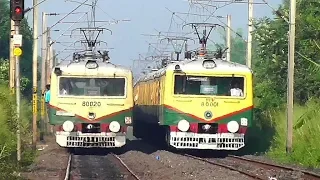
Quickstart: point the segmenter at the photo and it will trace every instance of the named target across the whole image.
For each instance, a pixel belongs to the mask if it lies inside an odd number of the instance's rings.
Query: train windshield
[[[218,76],[220,77],[210,76],[199,76],[179,75],[175,75],[174,90],[174,94],[193,95],[202,95],[225,96],[244,96],[244,78],[242,77],[224,77]]]
[[[125,94],[125,78],[95,78],[73,77],[60,77],[59,80],[59,94],[61,95],[72,96],[124,96]]]

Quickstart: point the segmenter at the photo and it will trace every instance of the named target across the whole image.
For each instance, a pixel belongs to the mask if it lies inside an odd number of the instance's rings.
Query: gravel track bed
[[[243,155],[245,156],[241,156],[245,158],[261,161],[263,162],[270,163],[280,165],[281,165],[294,168],[308,171],[318,174],[320,174],[320,170],[319,168],[317,169],[311,168],[307,168],[300,165],[294,164],[280,163],[265,156],[259,155],[260,156],[252,155]]]
[[[210,179],[229,180],[245,180],[250,178],[237,172],[216,166],[191,158],[163,150],[159,150],[156,148],[142,141],[137,140],[135,141],[128,142],[127,146],[124,148],[122,153],[119,153],[119,157],[143,180],[156,180],[165,179],[172,180],[206,180]]]
[[[229,165],[238,169],[244,170],[251,173],[258,175],[260,177],[265,177],[265,179],[268,179],[270,177],[274,177],[278,180],[301,180],[304,178],[301,178],[302,173],[283,170],[265,169],[256,165],[249,163],[244,164],[242,161],[237,161],[230,159],[226,158],[222,159],[212,159],[210,158],[207,160],[212,161],[218,162],[220,163]]]
[[[105,155],[73,155],[71,165],[70,179],[73,180],[90,180],[94,179],[101,180],[129,180],[133,179],[127,171],[121,165],[119,161],[114,158],[112,154],[107,154]]]
[[[46,143],[37,145],[39,155],[35,158],[35,163],[30,166],[27,171],[28,172],[22,172],[21,174],[24,178],[32,180],[59,180],[63,179],[65,175],[65,171],[68,163],[68,159],[69,153],[66,149],[60,147],[56,144],[55,139],[53,136],[47,136],[46,138],[45,136]]]

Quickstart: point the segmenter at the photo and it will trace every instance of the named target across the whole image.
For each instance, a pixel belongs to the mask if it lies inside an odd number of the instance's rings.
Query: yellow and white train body
[[[127,126],[131,125],[132,120],[133,98],[133,79],[131,70],[124,67],[118,66],[111,63],[95,60],[89,58],[83,61],[73,62],[62,62],[53,69],[51,76],[51,97],[48,106],[48,112],[50,124],[54,125],[55,129],[56,142],[63,147],[67,147],[92,148],[90,147],[106,148],[123,147],[126,143],[126,136]]]
[[[203,57],[198,57],[168,64],[166,67],[149,73],[139,79],[134,86],[135,107],[134,105],[134,134],[139,137],[157,136],[166,141],[167,145],[179,149],[200,149],[223,150],[237,150],[245,146],[245,137],[247,129],[251,125],[253,113],[252,71],[247,66],[219,59],[207,59]]]

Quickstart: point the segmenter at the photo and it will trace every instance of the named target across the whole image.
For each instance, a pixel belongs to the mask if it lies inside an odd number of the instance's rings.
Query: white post
[[[294,64],[295,44],[295,26],[296,6],[296,0],[290,0],[290,19],[289,40],[289,46],[288,67],[288,89],[287,87],[288,92],[287,97],[287,136],[286,149],[287,153],[291,153],[292,151],[293,131],[293,115],[294,111],[293,110],[294,80]]]
[[[253,23],[253,0],[248,0],[248,31],[247,48],[247,66],[251,68],[252,62],[251,63],[252,59],[251,61],[252,55],[252,39]]]
[[[33,0],[33,7],[34,5],[33,14],[33,142],[33,146],[34,150],[36,148],[37,136],[37,112],[38,107],[37,90],[38,83],[37,80],[37,75],[38,67],[37,69],[38,59],[38,15],[38,5],[37,7],[38,2],[37,1],[39,0]]]
[[[227,30],[227,34],[226,38],[227,46],[228,50],[227,48],[227,61],[231,61],[231,15],[227,15],[227,27],[228,25]]]

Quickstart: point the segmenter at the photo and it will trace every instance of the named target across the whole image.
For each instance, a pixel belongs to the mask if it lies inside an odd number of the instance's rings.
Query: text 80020
[[[101,106],[101,103],[100,102],[92,101],[83,101],[82,104],[82,106],[95,106],[93,107],[97,106]]]

